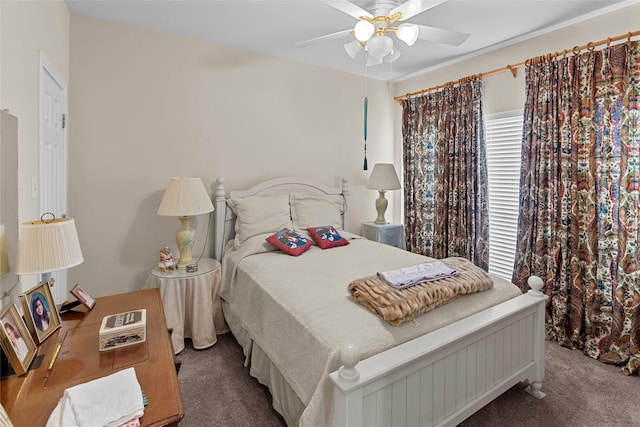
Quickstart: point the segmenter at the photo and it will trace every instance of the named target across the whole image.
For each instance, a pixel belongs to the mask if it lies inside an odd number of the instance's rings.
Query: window
[[[512,278],[517,236],[517,232],[519,197],[519,183],[521,155],[523,112],[520,110],[490,115],[485,122],[486,135],[486,147],[488,174],[490,237],[490,243],[489,272],[508,280]]]

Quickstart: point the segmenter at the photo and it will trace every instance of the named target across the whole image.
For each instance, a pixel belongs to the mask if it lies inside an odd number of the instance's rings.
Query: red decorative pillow
[[[266,238],[266,241],[277,247],[279,249],[293,256],[298,256],[307,251],[312,244],[310,240],[293,231],[291,231],[287,228],[283,228],[283,229],[272,235]]]
[[[334,247],[348,245],[349,241],[345,238],[332,226],[320,226],[316,227],[310,227],[306,229],[312,238],[321,249],[332,248]]]

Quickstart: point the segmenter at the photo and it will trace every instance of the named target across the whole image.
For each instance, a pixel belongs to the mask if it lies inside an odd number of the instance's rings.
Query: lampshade
[[[359,20],[356,24],[354,28],[354,34],[357,40],[363,42],[367,42],[371,38],[375,31],[375,26],[370,22],[363,20]]]
[[[363,45],[357,40],[352,40],[352,41],[344,44],[344,46],[345,50],[352,59],[355,59],[364,49]]]
[[[212,212],[214,208],[210,198],[200,178],[195,178],[173,177],[170,181],[156,214],[163,216],[192,216]]]
[[[379,163],[375,164],[368,181],[367,188],[377,190],[396,190],[401,188],[401,187],[395,168],[393,164],[388,164]]]
[[[83,258],[74,221],[72,218],[44,219],[45,215],[38,221],[26,222],[20,225],[18,248],[16,260],[16,275],[47,273],[73,267],[83,262]]]
[[[368,53],[373,56],[378,58],[382,58],[390,53],[393,48],[393,40],[388,36],[375,36],[368,41],[367,44]]]
[[[419,35],[419,31],[420,31],[418,26],[413,24],[404,23],[404,24],[399,25],[396,34],[399,39],[405,42],[408,46],[412,46],[417,40]]]
[[[10,270],[8,255],[5,235],[5,231],[4,224],[0,224],[0,276],[7,274]]]
[[[383,61],[383,59],[378,57],[373,56],[368,54],[366,60],[366,67],[378,65],[382,63]]]

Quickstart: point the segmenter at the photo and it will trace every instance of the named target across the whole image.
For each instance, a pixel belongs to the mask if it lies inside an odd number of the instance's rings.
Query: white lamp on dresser
[[[40,274],[40,284],[47,283],[52,289],[56,283],[52,273],[60,270],[64,270],[78,265],[84,261],[74,219],[65,217],[57,219],[53,213],[47,212],[42,215],[39,221],[31,221],[20,224],[19,231],[18,248],[16,258],[15,269],[17,275]],[[61,283],[61,287],[53,289],[53,298],[58,300],[58,308],[62,311],[74,307],[73,302],[69,305],[61,303],[65,300],[67,290],[66,283]],[[62,280],[66,282],[66,275],[62,275]]]
[[[31,274],[42,274],[42,282],[48,282],[51,287],[55,284],[51,276],[51,272],[70,268],[78,265],[83,262],[83,258],[74,219],[70,218],[56,218],[52,213],[44,213],[39,221],[26,222],[20,225],[18,248],[16,260],[16,274],[20,275]]]

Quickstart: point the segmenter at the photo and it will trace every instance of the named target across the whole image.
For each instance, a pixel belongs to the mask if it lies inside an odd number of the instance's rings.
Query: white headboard
[[[274,195],[294,193],[306,194],[326,197],[337,201],[343,204],[342,219],[343,229],[348,222],[347,218],[349,194],[348,187],[348,178],[342,177],[340,187],[330,187],[309,178],[297,177],[281,177],[262,182],[246,190],[231,191],[228,197],[244,197]],[[216,179],[217,186],[214,204],[215,208],[214,217],[214,256],[217,260],[221,261],[226,242],[234,237],[235,215],[228,205],[224,185],[225,179],[221,177]]]

